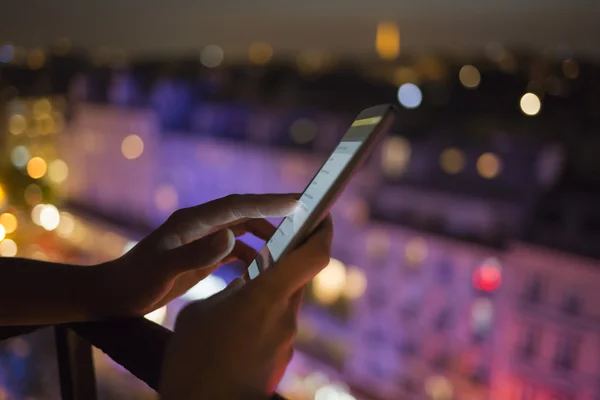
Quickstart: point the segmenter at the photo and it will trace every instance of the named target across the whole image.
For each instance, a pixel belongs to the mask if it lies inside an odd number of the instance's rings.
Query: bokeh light
[[[400,50],[400,32],[397,24],[390,22],[383,22],[378,24],[376,33],[375,48],[379,57],[385,60],[392,60],[398,57]]]
[[[121,151],[124,157],[129,160],[133,160],[139,158],[142,154],[144,150],[144,143],[142,139],[137,135],[133,134],[125,137],[122,142],[121,147]]]
[[[396,136],[391,136],[386,139],[383,145],[382,152],[382,157],[381,161],[383,170],[386,176],[393,178],[397,178],[403,175],[410,159],[411,153],[411,146],[409,141],[402,137]]]
[[[372,260],[380,260],[385,258],[388,256],[390,249],[390,236],[387,232],[380,230],[374,230],[368,232],[365,239],[365,246],[368,258]]]
[[[169,184],[164,184],[157,187],[155,191],[155,204],[157,209],[161,211],[166,213],[175,211],[177,209],[179,201],[179,197],[175,187]]]
[[[16,146],[11,152],[11,162],[14,166],[18,168],[25,168],[30,159],[30,154],[25,146]]]
[[[502,167],[501,161],[495,154],[491,153],[483,153],[479,158],[477,162],[477,170],[480,176],[487,179],[492,179],[496,177],[500,174]]]
[[[447,378],[443,376],[434,376],[427,379],[425,383],[425,391],[428,396],[428,399],[433,400],[452,400],[454,397],[454,392],[453,387],[451,381]]]
[[[30,52],[27,56],[27,64],[30,69],[35,70],[42,68],[44,66],[46,59],[44,51],[40,49],[35,49]]]
[[[16,243],[11,239],[5,239],[0,242],[0,256],[5,257],[12,257],[16,256],[18,251],[18,247]]]
[[[348,299],[353,300],[359,299],[365,292],[367,288],[367,279],[363,271],[357,267],[353,266],[348,267],[346,275],[346,284],[343,290],[343,296]]]
[[[405,254],[406,260],[408,264],[414,266],[418,266],[424,262],[428,255],[428,247],[426,241],[422,238],[416,237],[409,240],[406,245],[405,250]]]
[[[69,173],[67,164],[61,159],[56,159],[49,164],[48,169],[48,178],[53,182],[58,184],[64,182],[67,178]]]
[[[476,289],[487,292],[492,292],[498,289],[502,282],[502,275],[500,262],[494,258],[490,258],[475,270],[472,277],[473,283]]]
[[[7,234],[9,234],[15,232],[18,226],[18,222],[17,217],[13,214],[9,212],[5,212],[0,215],[0,223],[4,228]]]
[[[420,88],[416,85],[412,83],[405,83],[399,87],[398,92],[398,100],[402,106],[408,109],[415,109],[421,105],[423,96]]]
[[[58,210],[55,206],[47,204],[43,206],[40,212],[39,220],[41,226],[45,229],[49,231],[55,230],[59,226],[60,220],[60,215]]]
[[[34,101],[32,106],[33,116],[37,119],[49,116],[52,110],[52,104],[48,98],[41,98]]]
[[[4,207],[6,205],[7,199],[6,193],[2,185],[0,185],[0,208]]]
[[[346,284],[346,269],[344,264],[340,261],[334,258],[331,258],[329,263],[314,279],[312,285],[313,294],[317,301],[325,305],[331,304],[337,301],[342,294]]]
[[[249,48],[248,53],[249,58],[251,62],[259,65],[263,65],[268,63],[272,59],[274,51],[271,45],[265,42],[257,42],[252,44]]]
[[[3,241],[6,236],[6,231],[4,226],[2,225],[0,225],[0,241]]]
[[[467,88],[472,89],[477,88],[481,81],[481,75],[478,69],[472,65],[465,65],[460,69],[459,74],[459,79],[462,85]]]
[[[8,44],[3,44],[5,45],[0,46],[0,63],[8,63],[12,61],[14,56],[14,48],[12,45]]]
[[[576,60],[568,59],[563,62],[562,66],[562,70],[565,77],[569,79],[575,79],[578,77],[579,73],[579,65]]]
[[[47,170],[47,165],[45,161],[40,157],[32,157],[27,164],[27,172],[31,178],[36,179],[42,178],[46,174]]]
[[[530,92],[525,94],[521,97],[520,104],[521,110],[527,115],[532,116],[536,115],[540,112],[541,108],[541,102],[538,96]]]
[[[23,115],[19,114],[11,115],[8,122],[8,129],[11,134],[15,135],[19,135],[23,133],[27,128],[27,121]]]
[[[460,149],[456,148],[447,148],[441,153],[440,158],[440,165],[443,171],[449,174],[457,174],[461,172],[465,167],[466,163],[466,159],[464,153]]]
[[[205,66],[209,68],[214,68],[218,66],[223,62],[224,58],[224,51],[220,46],[216,45],[208,45],[201,50],[200,57],[200,62]]]
[[[298,144],[305,144],[313,141],[316,136],[317,132],[317,128],[316,124],[309,119],[305,118],[300,118],[292,123],[290,127],[289,132],[292,141]]]
[[[59,236],[63,238],[69,238],[73,234],[75,227],[75,221],[73,217],[70,213],[66,212],[60,212],[60,221],[56,231]]]

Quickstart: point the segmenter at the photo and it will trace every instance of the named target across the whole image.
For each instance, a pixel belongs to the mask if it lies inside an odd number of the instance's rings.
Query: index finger
[[[284,217],[293,213],[298,206],[298,194],[264,194],[260,195],[250,194],[243,195],[235,194],[211,201],[204,204],[179,210],[174,213],[166,225],[174,230],[173,234],[178,235],[185,243],[229,226],[242,220],[258,218],[275,218]]]
[[[312,280],[316,274],[317,274],[329,264],[333,234],[333,226],[331,217],[329,215],[319,226],[306,242],[288,254],[276,265],[263,272],[257,279],[257,284],[261,281],[265,285],[279,297],[289,298]]]

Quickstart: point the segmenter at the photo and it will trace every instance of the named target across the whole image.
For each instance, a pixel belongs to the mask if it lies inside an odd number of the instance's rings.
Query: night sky
[[[353,55],[373,54],[373,41],[376,22],[385,19],[396,20],[400,25],[403,51],[424,51],[442,49],[466,51],[479,50],[490,41],[521,45],[539,50],[550,50],[565,46],[579,53],[600,55],[600,0],[510,0],[496,1],[444,0],[430,1],[372,0],[368,2],[355,0],[311,0],[293,1],[255,0],[231,2],[219,0],[101,0],[0,0],[0,41],[28,47],[46,45],[60,37],[67,37],[85,46],[105,46],[121,48],[130,51],[157,52],[178,52],[198,49],[203,45],[213,43],[221,45],[228,55],[242,54],[253,41],[268,41],[279,51],[292,51],[300,49],[325,49]]]

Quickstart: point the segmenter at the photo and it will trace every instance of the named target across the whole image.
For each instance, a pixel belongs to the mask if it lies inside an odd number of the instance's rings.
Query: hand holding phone
[[[278,227],[275,233],[261,250],[256,258],[248,267],[248,276],[253,279],[277,262],[286,254],[303,242],[325,217],[356,171],[371,153],[377,142],[388,133],[395,116],[395,108],[389,104],[370,108],[360,113],[331,155],[310,182],[303,192],[300,198],[301,206],[295,213],[285,218]]]

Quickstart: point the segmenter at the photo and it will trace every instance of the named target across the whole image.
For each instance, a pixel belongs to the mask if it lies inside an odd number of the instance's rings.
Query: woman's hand
[[[279,382],[293,354],[292,346],[296,330],[297,318],[305,285],[329,263],[332,234],[332,223],[329,217],[302,246],[290,253],[273,267],[268,269],[252,281],[236,280],[225,290],[208,299],[191,303],[179,314],[175,328],[175,332],[166,350],[161,377],[160,395],[163,400],[211,399],[216,400],[245,399],[243,400],[268,399]]]
[[[256,250],[235,238],[249,232],[264,240],[270,239],[276,228],[264,218],[286,216],[294,212],[298,206],[297,195],[284,194],[280,195],[268,194],[263,195],[232,195],[190,208],[178,210],[161,226],[141,241],[130,251],[119,259],[94,267],[96,286],[101,292],[92,297],[98,300],[93,306],[93,314],[103,317],[143,315],[162,306],[184,293],[211,273],[220,265],[237,259],[249,264],[256,255]]]

